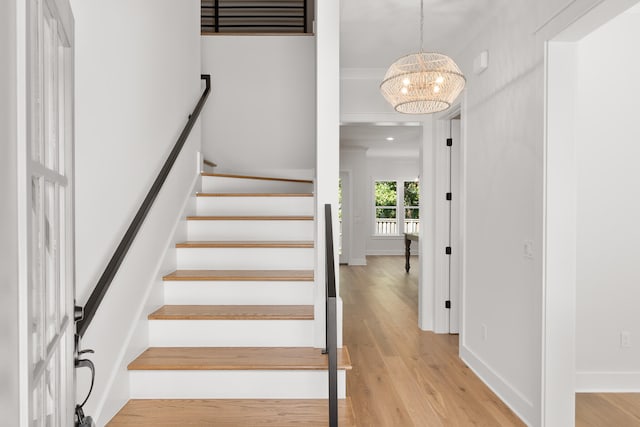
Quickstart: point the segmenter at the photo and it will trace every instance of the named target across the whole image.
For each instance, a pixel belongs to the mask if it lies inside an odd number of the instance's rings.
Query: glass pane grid
[[[65,68],[66,53],[55,13],[43,0],[28,0],[29,22],[29,56],[30,60],[28,104],[29,112],[29,155],[28,170],[31,175],[29,245],[29,352],[28,363],[30,375],[29,425],[52,427],[73,425],[73,349],[71,316],[73,284],[65,276],[66,268],[71,266],[64,254],[67,249],[64,237],[67,231],[65,221],[68,192],[65,188],[66,180],[60,177],[64,172],[66,149],[71,137],[65,132],[70,121],[68,114],[70,105],[65,84],[71,76],[70,69]]]
[[[44,357],[44,265],[44,216],[42,207],[43,205],[43,179],[34,177],[32,180],[32,205],[31,236],[30,297],[31,304],[30,309],[30,316],[31,344],[32,348],[31,357],[32,371]]]

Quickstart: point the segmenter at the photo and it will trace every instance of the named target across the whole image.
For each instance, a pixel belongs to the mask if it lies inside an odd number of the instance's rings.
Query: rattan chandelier
[[[439,112],[449,108],[464,88],[466,80],[456,63],[449,57],[443,54],[424,52],[423,48],[424,24],[424,0],[420,0],[420,52],[401,57],[390,66],[380,86],[380,90],[387,101],[400,113],[413,114],[427,114]]]

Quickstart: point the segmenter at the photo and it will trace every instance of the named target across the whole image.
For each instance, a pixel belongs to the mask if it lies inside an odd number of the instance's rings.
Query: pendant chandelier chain
[[[424,0],[420,0],[420,52],[424,52]]]

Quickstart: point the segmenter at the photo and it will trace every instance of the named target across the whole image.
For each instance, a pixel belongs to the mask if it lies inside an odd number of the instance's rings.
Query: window
[[[403,189],[404,189],[404,233],[415,233],[419,231],[419,183],[416,179],[415,181],[405,181]]]
[[[419,231],[419,183],[417,180],[409,181],[401,181],[390,180],[386,181],[374,181],[374,210],[374,235],[381,236],[397,236],[403,233]]]
[[[397,181],[375,181],[375,235],[398,235],[397,203],[398,199],[397,194]]]

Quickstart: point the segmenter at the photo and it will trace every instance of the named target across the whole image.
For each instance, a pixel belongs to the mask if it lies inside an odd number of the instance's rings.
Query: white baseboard
[[[154,286],[162,285],[161,277],[164,263],[169,251],[174,249],[177,240],[176,235],[178,228],[185,214],[194,209],[190,204],[200,181],[200,174],[195,174],[188,190],[185,194],[186,197],[176,217],[173,228],[169,232],[163,253],[159,258],[157,264],[154,268],[143,299],[141,300],[135,318],[139,320],[132,323],[120,350],[115,368],[111,373],[104,392],[96,406],[95,414],[92,414],[98,425],[105,424],[119,411],[129,398],[129,373],[126,368],[132,355],[140,352],[139,348],[148,346],[147,319],[146,310]],[[120,397],[126,391],[127,399]],[[136,342],[143,340],[147,343]]]
[[[366,266],[367,264],[366,258],[352,258],[351,260],[350,258],[348,265],[355,266]]]
[[[461,343],[460,350],[460,357],[479,378],[528,426],[538,425],[539,415],[530,401],[496,372],[470,349]]]
[[[632,392],[636,393],[640,392],[640,372],[583,372],[576,372],[576,392],[595,392],[604,393],[608,392],[615,393]]]

